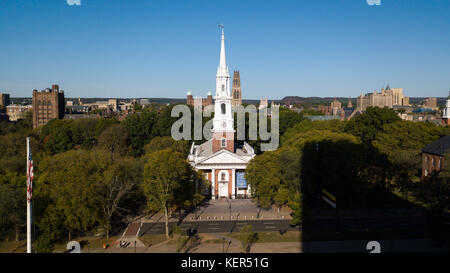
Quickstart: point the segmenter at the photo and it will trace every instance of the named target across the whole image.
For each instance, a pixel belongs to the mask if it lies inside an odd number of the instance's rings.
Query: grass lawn
[[[83,252],[87,251],[89,249],[98,249],[103,248],[103,244],[108,244],[111,246],[116,240],[120,238],[120,236],[111,236],[108,240],[104,237],[92,236],[83,236],[85,237],[74,238],[73,241],[78,241],[80,244]],[[66,250],[66,248],[68,241],[63,241],[65,242],[59,242],[55,243],[54,250],[54,252],[62,252]]]
[[[163,234],[147,234],[140,237],[139,236],[139,240],[143,242],[147,247],[150,245],[154,245],[162,242],[167,240],[166,236]]]
[[[22,240],[17,242],[15,241],[0,241],[0,253],[26,253],[27,248],[26,245],[26,240]]]
[[[411,238],[423,238],[427,237],[425,232],[415,231],[401,231],[385,232],[387,231],[379,232],[343,232],[339,233],[333,232],[311,232],[289,231],[282,236],[279,232],[257,232],[258,236],[256,243],[285,242],[295,242],[318,241],[362,240],[402,239]],[[242,234],[238,233],[231,234],[227,234],[227,236],[240,240]]]
[[[419,207],[421,207],[426,209],[429,207],[426,204],[418,200],[414,197],[412,193],[409,193],[408,196],[407,201]],[[394,190],[393,193],[400,198],[404,199],[402,193],[398,190]]]
[[[278,232],[257,232],[258,235],[256,243],[260,243],[279,242],[300,242],[301,240],[301,232],[299,231],[289,231],[282,235]],[[240,240],[242,234],[238,233],[234,233],[232,234],[227,234],[227,236]]]
[[[390,231],[374,232],[369,231],[367,232],[362,231],[356,232],[339,232],[341,233],[333,232],[303,232],[302,237],[302,241],[306,242],[309,241],[334,241],[357,240],[381,240],[396,239],[419,238],[423,238],[427,237],[424,231],[411,231],[396,231],[388,232]]]

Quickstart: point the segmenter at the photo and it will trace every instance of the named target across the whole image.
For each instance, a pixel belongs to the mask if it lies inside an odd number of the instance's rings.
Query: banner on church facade
[[[245,178],[245,173],[243,172],[236,172],[236,184],[237,188],[247,188],[247,182]]]

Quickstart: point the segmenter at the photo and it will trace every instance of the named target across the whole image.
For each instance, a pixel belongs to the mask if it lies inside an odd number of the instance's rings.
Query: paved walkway
[[[370,252],[366,248],[368,241],[360,240],[356,241],[336,241],[308,242],[304,243],[298,242],[255,243],[252,247],[250,253],[366,253]],[[380,240],[381,252],[447,252],[450,250],[435,246],[433,242],[427,239],[400,239],[396,240]],[[241,253],[240,241],[233,239],[230,245],[225,240],[225,244],[219,243],[203,243],[191,249],[190,253],[224,253]],[[148,248],[142,247],[136,247],[136,253],[176,253],[176,245],[173,243],[171,244],[166,241]],[[130,247],[125,249],[121,248],[112,248],[105,250],[91,251],[92,253],[96,252],[115,253],[135,253],[134,247]],[[223,235],[218,235],[220,240]]]
[[[240,220],[273,219],[284,219],[288,220],[292,218],[290,217],[291,210],[288,208],[279,209],[275,207],[270,209],[259,209],[251,199],[237,199],[233,200],[225,199],[215,199],[217,200],[212,200],[200,207],[194,212],[190,213],[184,217],[184,221],[199,221],[229,220],[230,218],[233,220]],[[164,222],[164,213],[158,213],[148,217],[142,218],[142,222]],[[175,222],[179,221],[179,218],[175,216],[169,219],[170,222]]]

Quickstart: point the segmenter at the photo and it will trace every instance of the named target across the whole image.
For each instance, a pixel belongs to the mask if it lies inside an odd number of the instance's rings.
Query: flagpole
[[[31,210],[31,200],[29,200],[28,195],[28,190],[27,193],[27,253],[31,253],[31,245],[32,247],[31,240],[31,224],[32,220],[31,219],[32,215]],[[27,173],[27,187],[28,189],[29,177],[29,171],[30,164],[29,160],[30,148],[30,138],[28,137],[26,138],[27,142],[27,168],[26,166]]]

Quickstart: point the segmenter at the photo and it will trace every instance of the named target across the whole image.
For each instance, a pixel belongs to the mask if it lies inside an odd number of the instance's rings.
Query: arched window
[[[223,102],[221,105],[222,114],[225,115],[226,113],[226,106]]]
[[[222,84],[222,92],[225,91],[225,86],[226,85]]]
[[[222,172],[221,175],[221,180],[224,181],[226,180],[226,176],[225,172]]]
[[[226,147],[226,140],[224,137],[221,141],[221,145],[222,147]]]

